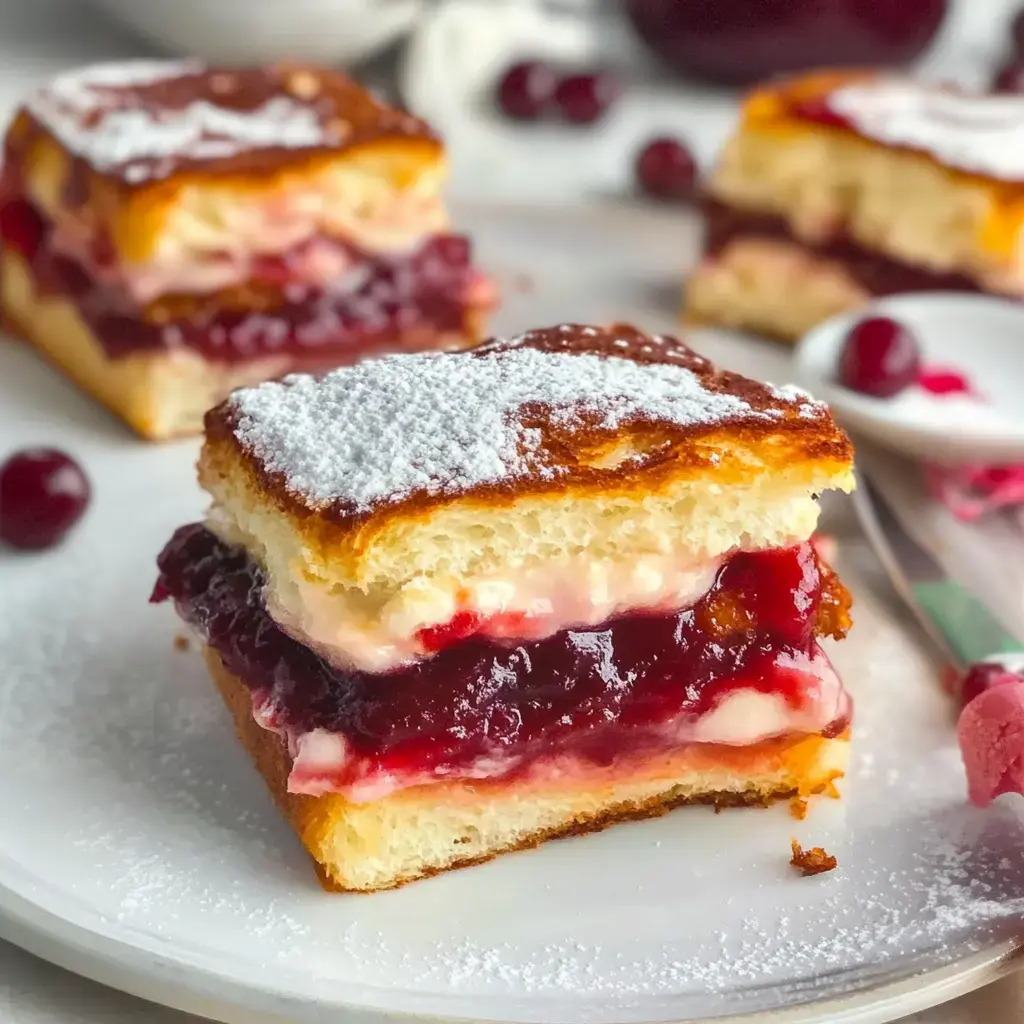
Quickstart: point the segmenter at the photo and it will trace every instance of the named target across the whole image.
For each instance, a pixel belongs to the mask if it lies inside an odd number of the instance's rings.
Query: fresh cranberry
[[[498,85],[497,92],[497,101],[500,108],[508,117],[519,120],[534,120],[542,116],[551,105],[559,80],[552,68],[540,61],[525,61],[514,65],[505,72]]]
[[[83,471],[75,461],[58,450],[41,448],[27,450],[17,453],[0,466],[0,539],[14,547],[24,549],[43,549],[57,544],[82,515],[90,499],[90,485]]]
[[[8,246],[30,261],[34,259],[41,244],[45,230],[45,224],[41,216],[31,204],[23,200],[15,199],[4,203],[0,208],[0,238],[5,246]]]
[[[965,706],[980,694],[996,687],[1009,683],[1024,681],[1024,677],[998,662],[981,662],[971,666],[965,674],[960,684],[960,697],[961,705]]]
[[[557,86],[553,100],[566,120],[578,124],[590,124],[599,120],[614,102],[618,95],[619,89],[617,80],[612,76],[603,72],[576,74],[563,77]]]
[[[693,196],[697,173],[696,163],[688,147],[679,140],[662,136],[647,143],[637,156],[635,164],[635,176],[640,187],[647,195],[660,199],[688,199]]]
[[[859,322],[848,333],[839,361],[839,382],[852,390],[876,397],[893,397],[918,379],[920,368],[919,348],[913,335],[899,322],[884,317],[873,317]]]
[[[991,88],[993,92],[1007,94],[1016,94],[1024,92],[1024,63],[1012,62],[999,71],[993,80]]]

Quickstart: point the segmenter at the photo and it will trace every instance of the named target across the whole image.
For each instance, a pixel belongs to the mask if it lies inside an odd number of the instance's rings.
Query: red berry
[[[0,539],[14,547],[24,549],[41,549],[56,545],[80,518],[88,503],[91,491],[88,480],[79,465],[68,456],[54,449],[37,448],[16,453],[0,467]]]
[[[961,706],[965,706],[982,693],[1008,683],[1024,681],[1024,677],[998,662],[981,662],[971,666],[965,674],[960,685],[960,696]]]
[[[1011,23],[1011,36],[1013,41],[1015,54],[1018,56],[1024,55],[1024,10],[1020,10]]]
[[[696,164],[688,147],[680,141],[667,137],[651,140],[638,154],[635,164],[635,175],[640,188],[650,196],[661,199],[688,199],[693,197],[697,174]]]
[[[1016,63],[1010,63],[999,71],[993,80],[991,87],[992,91],[998,93],[1015,94],[1024,92],[1024,64]]]
[[[45,228],[42,218],[32,205],[20,199],[16,199],[4,203],[0,208],[0,239],[4,245],[8,246],[30,261],[34,258],[42,241]]]
[[[569,75],[561,79],[555,91],[554,100],[566,120],[578,124],[591,124],[600,119],[614,102],[618,95],[619,89],[617,80],[609,74],[599,72],[595,73]]]
[[[499,82],[497,90],[497,101],[500,108],[507,116],[519,120],[534,120],[542,116],[551,104],[558,82],[554,71],[547,65],[538,61],[520,62],[508,69]]]
[[[904,326],[889,318],[877,317],[863,320],[854,326],[848,334],[839,360],[838,379],[841,384],[855,391],[877,397],[892,397],[916,381],[920,371],[920,357],[918,344],[913,336]]]

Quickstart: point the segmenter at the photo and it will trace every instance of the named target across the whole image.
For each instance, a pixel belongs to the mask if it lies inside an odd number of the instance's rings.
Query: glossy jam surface
[[[849,597],[809,546],[730,557],[709,593],[692,608],[675,614],[639,615],[612,621],[597,629],[569,630],[518,645],[471,639],[445,647],[451,637],[439,638],[440,653],[417,665],[381,675],[335,669],[277,627],[262,606],[263,575],[241,550],[228,547],[198,523],[178,530],[159,558],[160,576],[152,600],[173,599],[182,615],[204,635],[230,671],[273,705],[275,725],[303,732],[318,728],[343,734],[350,750],[386,771],[403,772],[462,766],[486,758],[543,756],[554,748],[601,764],[653,742],[657,727],[682,714],[699,715],[713,709],[726,693],[741,686],[781,695],[795,707],[806,698],[806,675],[780,666],[780,653],[800,663],[818,652],[818,633],[842,634],[848,624]],[[835,722],[834,735],[847,723]]]
[[[719,252],[737,238],[764,238],[792,242],[805,248],[822,258],[840,263],[855,282],[872,295],[883,296],[912,291],[942,290],[976,292],[983,291],[972,279],[963,274],[938,272],[892,260],[853,241],[840,230],[827,241],[812,246],[794,237],[785,218],[735,209],[714,200],[706,200],[705,207],[707,230],[706,248],[710,255]]]
[[[340,282],[337,290],[285,284],[282,300],[256,312],[246,308],[229,309],[208,301],[196,304],[193,313],[172,317],[144,317],[118,288],[97,284],[84,267],[49,246],[50,227],[33,206],[17,198],[0,204],[0,243],[18,252],[30,265],[37,287],[45,293],[70,297],[109,356],[116,357],[140,351],[185,347],[215,361],[232,362],[270,354],[344,361],[345,351],[357,353],[393,345],[397,334],[419,328],[426,332],[457,332],[465,328],[466,296],[474,277],[469,241],[460,236],[436,236],[411,255],[384,259],[361,254],[357,283]],[[275,286],[288,279],[287,257],[266,262],[260,269],[260,284]]]

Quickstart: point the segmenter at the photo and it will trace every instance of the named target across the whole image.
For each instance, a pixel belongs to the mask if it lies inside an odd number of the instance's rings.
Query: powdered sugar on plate
[[[426,353],[397,355],[337,370],[321,379],[297,376],[237,393],[232,401],[236,416],[236,436],[266,471],[281,475],[290,491],[317,507],[334,501],[357,513],[416,493],[463,493],[476,487],[536,475],[553,477],[564,471],[546,449],[548,427],[612,431],[633,422],[661,422],[684,428],[710,426],[738,420],[779,420],[787,407],[817,416],[822,410],[798,390],[773,389],[770,403],[755,409],[742,395],[708,389],[697,374],[684,365],[520,345],[517,338],[507,345],[473,353]],[[646,350],[627,340],[641,356],[655,354],[658,345],[646,342]]]

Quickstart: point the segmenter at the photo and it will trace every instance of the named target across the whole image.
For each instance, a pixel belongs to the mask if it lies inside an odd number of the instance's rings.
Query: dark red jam
[[[707,231],[706,249],[711,254],[719,253],[735,239],[762,238],[792,242],[822,258],[839,263],[855,282],[872,295],[883,296],[912,291],[942,290],[972,292],[984,291],[971,278],[959,273],[935,271],[897,261],[861,246],[841,230],[823,242],[809,244],[794,236],[787,221],[781,217],[733,208],[714,200],[705,200]]]
[[[358,281],[353,286],[343,279],[336,289],[289,284],[289,258],[264,261],[257,269],[257,284],[283,287],[282,299],[257,312],[245,307],[231,309],[210,300],[195,302],[189,312],[157,317],[142,312],[119,287],[98,282],[81,264],[50,245],[51,226],[35,207],[19,197],[0,202],[0,244],[19,253],[30,266],[37,289],[46,294],[69,296],[108,355],[114,358],[142,351],[188,348],[213,361],[226,362],[283,354],[322,363],[343,362],[348,351],[360,356],[373,349],[392,347],[400,334],[421,329],[428,344],[435,332],[462,332],[465,328],[469,291],[476,277],[468,239],[453,235],[435,236],[414,253],[384,258],[356,252]],[[92,257],[100,264],[113,260],[113,250],[99,239]]]
[[[484,757],[509,755],[521,764],[556,750],[602,766],[626,752],[675,744],[660,726],[682,714],[699,715],[713,708],[727,692],[742,686],[783,695],[797,707],[817,690],[806,674],[793,667],[818,654],[818,634],[843,635],[848,625],[849,596],[808,544],[770,552],[735,554],[726,561],[709,593],[693,607],[678,613],[634,615],[593,628],[562,631],[544,639],[517,644],[469,637],[418,664],[381,674],[334,669],[312,650],[282,632],[263,606],[264,575],[243,550],[225,545],[201,524],[179,528],[158,559],[160,574],[152,600],[174,599],[180,613],[205,636],[230,672],[271,703],[277,725],[303,732],[317,728],[344,734],[351,751],[387,772],[457,769]],[[825,732],[837,736],[848,723],[837,720]]]

